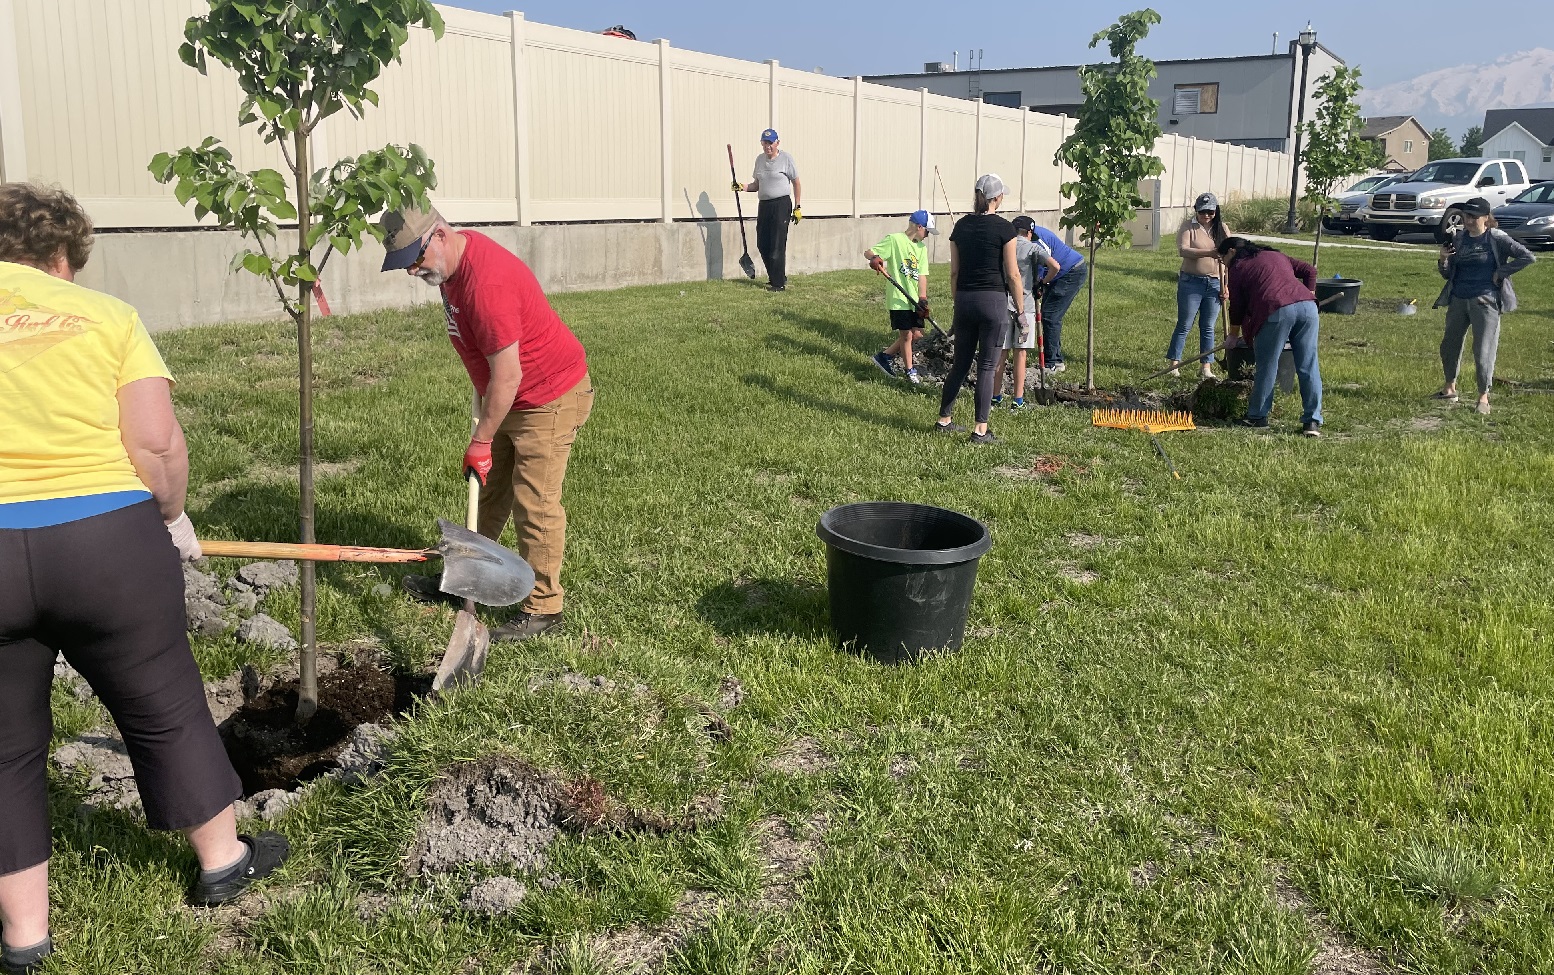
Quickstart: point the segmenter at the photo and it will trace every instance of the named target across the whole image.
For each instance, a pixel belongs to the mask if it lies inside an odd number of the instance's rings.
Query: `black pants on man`
[[[786,287],[786,247],[793,205],[791,196],[783,196],[772,199],[760,200],[758,208],[756,232],[758,249],[767,271],[771,287],[778,289]]]

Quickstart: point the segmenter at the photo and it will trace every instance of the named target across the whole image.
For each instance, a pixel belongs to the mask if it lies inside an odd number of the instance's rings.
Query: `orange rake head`
[[[1190,412],[1178,411],[1155,411],[1095,409],[1092,416],[1092,426],[1120,429],[1137,429],[1152,434],[1163,432],[1183,431],[1196,429]]]

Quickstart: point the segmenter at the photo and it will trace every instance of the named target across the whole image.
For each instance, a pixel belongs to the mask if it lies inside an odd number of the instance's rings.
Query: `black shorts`
[[[923,323],[914,310],[891,310],[889,314],[892,328],[899,331],[912,330],[919,330],[923,328]]]

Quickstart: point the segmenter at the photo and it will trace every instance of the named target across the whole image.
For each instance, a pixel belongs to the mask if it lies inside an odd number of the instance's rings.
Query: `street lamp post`
[[[1316,33],[1309,21],[1306,27],[1300,34],[1298,40],[1302,53],[1301,74],[1297,105],[1297,119],[1288,213],[1284,230],[1286,234],[1294,234],[1298,232],[1297,208],[1297,199],[1301,158],[1305,102],[1310,55],[1316,43]]]

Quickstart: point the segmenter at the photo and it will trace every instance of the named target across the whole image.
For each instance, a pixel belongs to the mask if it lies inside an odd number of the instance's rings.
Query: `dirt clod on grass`
[[[628,808],[616,801],[599,780],[586,776],[568,781],[513,757],[495,756],[453,767],[435,787],[406,866],[411,876],[445,873],[473,863],[508,869],[537,870],[545,865],[545,851],[561,832],[636,832],[665,833],[693,830],[724,815],[721,801],[714,797],[696,798],[679,814],[670,817],[653,811]]]
[[[484,917],[496,917],[511,914],[517,909],[527,894],[527,888],[514,878],[506,876],[494,876],[478,882],[473,885],[462,900],[462,906],[466,912]]]
[[[786,775],[808,775],[821,773],[834,767],[837,763],[821,746],[818,741],[810,737],[803,737],[783,747],[771,760],[770,766],[773,770]]]
[[[293,678],[262,692],[221,724],[220,730],[229,755],[243,783],[245,797],[274,789],[290,790],[339,768],[339,755],[352,745],[351,736],[360,725],[385,724],[411,707],[418,696],[426,691],[429,682],[422,676],[394,675],[372,666],[345,667],[319,677],[319,710],[306,725],[298,725],[295,719],[299,682]],[[359,747],[370,749],[369,743],[358,742]]]

